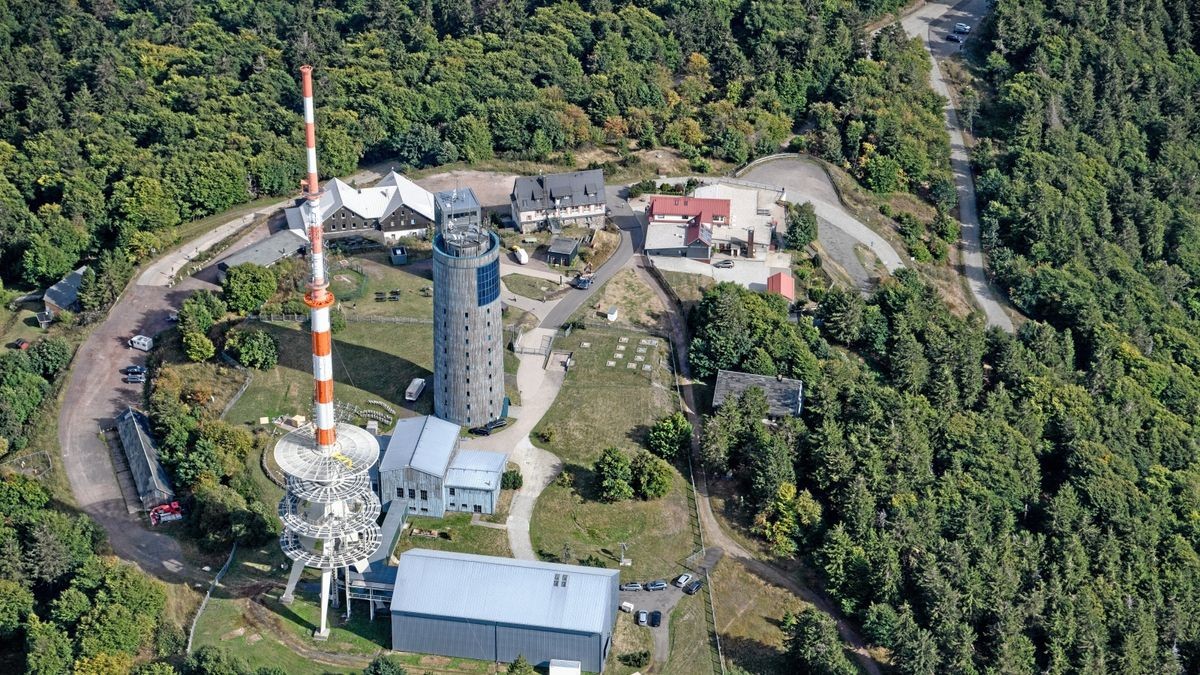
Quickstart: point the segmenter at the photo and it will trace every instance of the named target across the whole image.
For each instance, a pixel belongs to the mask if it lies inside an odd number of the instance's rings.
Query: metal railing
[[[225,564],[218,572],[211,583],[193,619],[188,633],[188,637],[185,654],[190,654],[192,650],[195,630],[199,619],[206,607],[208,601],[214,588],[218,586],[220,581],[228,570],[235,557],[237,546],[236,541],[232,547],[228,558]]]

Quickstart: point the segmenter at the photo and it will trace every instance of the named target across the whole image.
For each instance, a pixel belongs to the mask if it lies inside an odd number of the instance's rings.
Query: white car
[[[956,23],[954,27],[954,32],[959,33],[965,34],[970,33],[971,29],[970,25],[963,23]]]
[[[685,573],[680,575],[673,580],[673,585],[677,587],[682,588],[692,579],[692,574]]]

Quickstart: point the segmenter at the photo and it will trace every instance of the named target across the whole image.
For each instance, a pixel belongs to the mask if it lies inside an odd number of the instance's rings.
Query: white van
[[[410,383],[406,391],[405,397],[408,402],[417,401],[423,392],[426,383],[423,378],[414,378]]]
[[[132,348],[147,352],[153,349],[154,343],[152,338],[142,335],[136,335],[128,341],[128,346]]]

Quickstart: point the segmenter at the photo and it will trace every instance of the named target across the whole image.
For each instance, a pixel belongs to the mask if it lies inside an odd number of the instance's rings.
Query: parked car
[[[661,625],[662,613],[656,610],[650,613],[649,620],[649,625],[652,627],[658,627]]]
[[[132,348],[147,352],[153,349],[154,343],[153,339],[144,335],[136,335],[128,341],[128,345]]]
[[[643,585],[639,582],[631,582],[629,583],[622,584],[618,587],[620,591],[643,591]]]
[[[646,585],[646,589],[650,591],[659,591],[664,590],[668,588],[668,583],[664,580],[657,580],[650,582]]]
[[[967,24],[963,23],[956,23],[953,29],[955,33],[969,34],[971,30],[971,26]]]
[[[677,587],[682,588],[690,582],[692,578],[692,574],[684,573],[675,578],[672,583]]]
[[[146,379],[145,374],[134,374],[125,376],[123,379],[123,381],[128,384],[138,384],[145,383]]]
[[[734,267],[734,260],[724,259],[713,264],[714,267],[720,269],[730,269]]]
[[[488,436],[492,433],[493,429],[489,428],[486,424],[482,426],[474,427],[469,429],[469,433],[473,435],[482,436]]]
[[[587,290],[593,283],[593,277],[581,275],[574,279],[573,284],[578,290]]]
[[[636,621],[637,625],[642,626],[646,626],[648,622],[648,612],[644,610],[639,610],[636,615]]]
[[[946,40],[958,43],[963,43],[965,39],[962,35],[955,33],[947,34]]]
[[[167,320],[171,323],[175,323],[179,321],[179,315],[177,311],[173,311],[168,314]]]
[[[500,418],[489,422],[485,425],[489,430],[493,431],[501,429],[507,426],[509,422],[504,418]]]
[[[693,581],[685,587],[683,588],[683,592],[689,595],[693,595],[701,589],[703,585],[703,581],[698,579]]]
[[[145,375],[148,371],[146,367],[138,365],[132,365],[120,370],[121,374],[128,375]]]

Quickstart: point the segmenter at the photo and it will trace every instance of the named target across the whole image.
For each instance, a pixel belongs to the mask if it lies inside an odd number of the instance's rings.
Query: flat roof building
[[[249,263],[269,267],[280,261],[298,253],[307,246],[307,238],[300,232],[288,229],[284,229],[255,244],[245,248],[220,261],[217,266],[219,278],[223,281],[225,275],[229,269],[238,265]]]
[[[781,377],[719,370],[714,389],[712,407],[717,409],[728,400],[739,396],[748,389],[754,387],[761,389],[765,392],[768,405],[768,416],[775,418],[800,415],[803,403],[803,381]]]
[[[767,288],[768,292],[777,293],[787,299],[789,303],[794,302],[796,297],[794,280],[790,272],[781,271],[771,275],[767,281]]]
[[[536,667],[547,667],[551,659],[579,660],[584,671],[602,672],[609,652],[618,608],[618,570],[420,549],[411,549],[400,556],[391,604],[393,650],[511,663],[520,655]]]
[[[547,254],[547,260],[548,264],[553,265],[569,266],[573,264],[578,255],[580,246],[580,240],[575,238],[557,236],[552,238]]]

